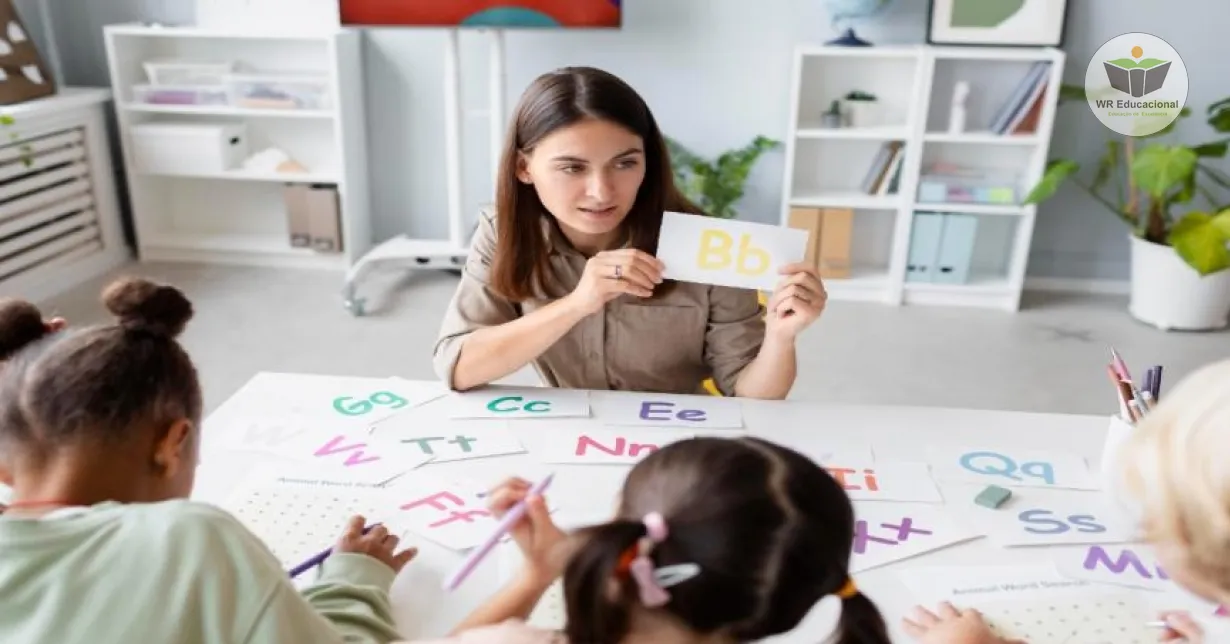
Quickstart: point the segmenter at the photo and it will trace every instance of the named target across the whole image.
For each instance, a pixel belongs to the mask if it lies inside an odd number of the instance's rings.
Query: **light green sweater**
[[[104,503],[73,514],[52,515],[41,519],[0,517],[0,642],[18,644],[47,642],[105,644],[165,643],[188,644],[292,644],[388,642],[399,638],[391,619],[388,591],[395,574],[388,566],[366,555],[339,553],[328,558],[316,583],[300,593],[270,551],[232,516],[212,506],[188,501],[172,501],[154,504],[127,505]]]

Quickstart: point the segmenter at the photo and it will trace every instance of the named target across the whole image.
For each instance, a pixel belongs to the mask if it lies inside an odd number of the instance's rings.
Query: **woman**
[[[768,303],[764,320],[756,291],[662,280],[663,264],[654,257],[663,211],[702,213],[676,190],[663,138],[648,107],[635,91],[614,75],[592,68],[564,68],[537,78],[523,95],[515,113],[500,164],[495,213],[482,213],[460,284],[444,318],[433,361],[439,377],[457,391],[483,386],[531,363],[549,386],[697,394],[708,376],[723,394],[777,400],[787,396],[796,375],[795,337],[818,317],[825,304],[825,292],[815,270],[800,264],[782,268],[783,278]]]

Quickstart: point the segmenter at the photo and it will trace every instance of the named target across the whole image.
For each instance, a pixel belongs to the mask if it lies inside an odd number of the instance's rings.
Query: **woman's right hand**
[[[646,298],[651,296],[655,287],[662,282],[663,263],[655,257],[637,249],[620,249],[598,253],[588,260],[579,283],[569,297],[587,315],[601,310],[606,303],[623,294]]]
[[[496,518],[500,519],[518,503],[525,500],[526,510],[522,518],[513,525],[510,532],[522,553],[525,560],[525,572],[542,585],[549,584],[562,573],[567,557],[564,546],[569,537],[553,523],[544,497],[530,494],[531,484],[526,480],[514,477],[505,481],[490,492],[489,507]]]

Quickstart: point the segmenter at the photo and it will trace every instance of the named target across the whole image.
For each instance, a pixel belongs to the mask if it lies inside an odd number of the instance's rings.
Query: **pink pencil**
[[[1112,356],[1112,363],[1116,371],[1122,380],[1131,382],[1131,376],[1125,363],[1115,349],[1112,346],[1111,350]]]
[[[508,511],[491,535],[480,546],[476,547],[456,571],[445,581],[444,589],[451,592],[456,589],[494,548],[524,515],[528,509],[524,499]],[[547,489],[553,478],[553,473],[546,476],[532,487],[527,496],[539,496]]]

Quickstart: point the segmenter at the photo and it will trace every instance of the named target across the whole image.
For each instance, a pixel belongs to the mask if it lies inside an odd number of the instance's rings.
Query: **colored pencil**
[[[1129,393],[1125,389],[1123,384],[1119,376],[1113,366],[1107,365],[1107,372],[1109,379],[1115,388],[1120,408],[1120,414],[1125,422],[1132,422],[1133,420],[1128,404]]]
[[[1112,346],[1111,350],[1112,356],[1112,363],[1115,370],[1122,379],[1127,381],[1131,381],[1131,376],[1126,364],[1116,350]]]
[[[1162,375],[1163,368],[1160,364],[1154,367],[1155,373],[1152,383],[1152,393],[1154,400],[1160,400]]]
[[[331,547],[324,550],[291,569],[288,573],[292,579],[313,568],[320,565],[332,554],[334,549]],[[366,526],[361,533],[366,534],[378,525],[379,523]]]
[[[453,591],[463,582],[523,516],[527,510],[526,501],[522,500],[508,511],[492,533],[482,544],[475,548],[452,575],[445,581],[444,588],[448,591]],[[527,496],[537,496],[542,494],[550,484],[554,475],[550,474],[531,487]]]

